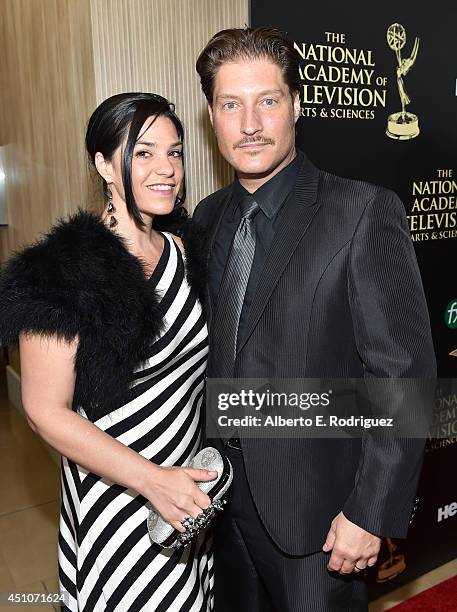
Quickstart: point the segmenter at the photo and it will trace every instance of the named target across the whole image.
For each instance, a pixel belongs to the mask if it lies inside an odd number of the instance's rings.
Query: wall
[[[83,147],[84,129],[88,113],[95,103],[95,81],[92,52],[89,2],[84,0],[2,0],[2,18],[0,45],[0,83],[0,143],[4,157],[4,170],[6,177],[6,196],[8,208],[8,226],[0,228],[0,256],[2,260],[13,250],[36,238],[39,233],[47,229],[55,219],[87,201],[89,194],[89,185]]]

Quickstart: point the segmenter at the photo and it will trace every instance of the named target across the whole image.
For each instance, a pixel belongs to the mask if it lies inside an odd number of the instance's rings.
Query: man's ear
[[[102,153],[98,152],[95,155],[95,166],[98,172],[101,176],[108,184],[113,182],[112,169],[112,162],[105,160],[105,159]]]
[[[210,121],[213,128],[214,130],[214,124],[213,111],[212,107],[208,102],[208,112]]]
[[[297,122],[301,114],[301,108],[300,101],[299,92],[295,92],[293,99],[294,119],[295,123]]]

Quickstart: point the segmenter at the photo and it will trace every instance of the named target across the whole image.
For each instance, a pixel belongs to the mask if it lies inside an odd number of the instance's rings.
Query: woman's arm
[[[75,382],[74,360],[77,348],[77,339],[70,343],[55,338],[21,333],[20,338],[22,400],[28,423],[44,440],[63,455],[88,470],[121,485],[135,490],[148,499],[163,518],[177,529],[185,531],[179,522],[186,516],[196,516],[211,503],[209,497],[200,491],[194,481],[206,481],[214,479],[216,473],[188,468],[165,468],[154,464],[117,440],[71,409]]]

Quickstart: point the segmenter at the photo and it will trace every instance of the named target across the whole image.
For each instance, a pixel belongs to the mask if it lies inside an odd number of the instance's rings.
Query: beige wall
[[[88,112],[95,104],[95,85],[92,52],[89,3],[83,0],[1,0],[2,19],[0,43],[0,141],[5,157],[6,191],[8,206],[8,227],[0,227],[0,256],[3,260],[11,251],[36,238],[39,232],[46,230],[56,218],[85,203],[88,195],[87,167],[83,148],[84,128]]]

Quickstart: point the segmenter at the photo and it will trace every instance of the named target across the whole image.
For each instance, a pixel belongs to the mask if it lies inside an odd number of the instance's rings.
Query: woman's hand
[[[211,481],[217,477],[217,472],[186,467],[170,467],[154,466],[154,473],[148,484],[148,490],[144,493],[155,509],[165,521],[172,525],[174,529],[184,533],[185,529],[180,522],[186,517],[196,518],[204,509],[208,508],[211,502],[210,498],[198,488],[195,482]]]
[[[133,489],[149,500],[166,521],[181,532],[185,531],[180,522],[187,516],[195,517],[211,504],[209,497],[200,491],[195,482],[215,480],[217,472],[183,467],[163,467],[152,463],[146,458],[100,429],[85,418],[71,410],[75,381],[74,363],[78,341],[68,342],[50,337],[45,338],[32,334],[21,334],[20,345],[23,402],[28,421],[33,430],[62,454],[88,470],[123,486]]]

